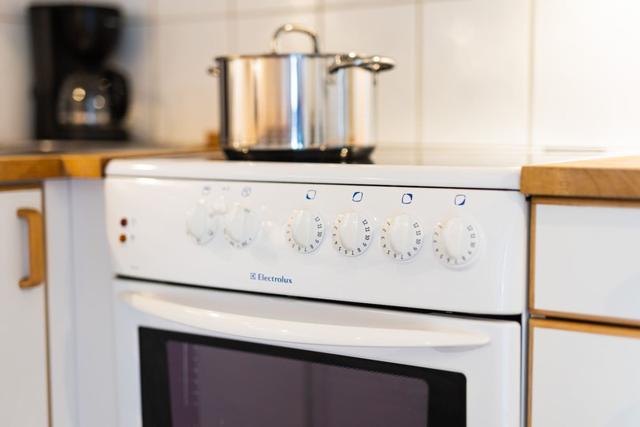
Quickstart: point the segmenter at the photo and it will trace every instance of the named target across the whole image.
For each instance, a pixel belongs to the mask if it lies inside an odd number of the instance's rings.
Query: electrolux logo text
[[[282,275],[278,276],[267,275],[262,273],[255,273],[253,272],[249,274],[250,280],[258,281],[269,282],[276,284],[293,284],[293,279]]]

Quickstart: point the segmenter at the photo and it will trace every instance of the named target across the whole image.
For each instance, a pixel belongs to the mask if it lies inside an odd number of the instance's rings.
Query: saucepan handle
[[[350,53],[346,55],[337,55],[334,60],[334,62],[329,66],[328,73],[334,73],[341,69],[356,67],[365,69],[372,72],[378,72],[390,70],[395,67],[395,61],[391,58],[374,55],[372,56],[364,56],[353,53]]]
[[[214,77],[218,77],[220,74],[220,67],[217,65],[213,65],[209,67],[206,70],[208,74]]]

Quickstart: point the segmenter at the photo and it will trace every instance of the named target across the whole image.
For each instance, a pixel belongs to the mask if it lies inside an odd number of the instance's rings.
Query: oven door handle
[[[486,345],[490,342],[489,336],[481,333],[444,329],[399,327],[395,325],[373,327],[360,324],[322,322],[318,321],[283,319],[255,316],[255,307],[247,307],[245,312],[237,308],[232,312],[192,305],[170,300],[166,297],[160,298],[154,295],[140,292],[127,291],[119,294],[119,298],[133,308],[143,313],[162,319],[215,333],[252,339],[324,346],[385,347],[455,348],[476,347]],[[381,323],[380,319],[371,318],[377,326]]]

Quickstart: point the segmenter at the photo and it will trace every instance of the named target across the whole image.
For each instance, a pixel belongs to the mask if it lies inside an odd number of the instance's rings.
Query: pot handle
[[[362,68],[372,72],[378,72],[390,70],[395,67],[395,62],[393,59],[376,55],[372,56],[364,56],[353,53],[350,53],[346,55],[337,55],[334,60],[333,64],[330,65],[328,69],[329,73],[334,73],[341,69],[352,67]]]
[[[214,77],[218,77],[220,74],[220,68],[218,65],[214,65],[207,68],[206,71],[208,74]]]
[[[297,24],[293,24],[289,23],[281,26],[277,28],[272,37],[271,44],[271,53],[275,54],[279,53],[278,42],[279,37],[284,33],[295,32],[305,34],[312,39],[313,47],[313,53],[318,54],[320,50],[318,36],[316,32],[304,26]]]

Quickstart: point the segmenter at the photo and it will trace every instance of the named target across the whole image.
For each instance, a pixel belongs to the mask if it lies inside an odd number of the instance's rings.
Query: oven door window
[[[198,427],[211,426],[250,427],[339,427],[347,426],[442,427],[464,427],[466,423],[466,379],[464,374],[294,349],[143,328],[139,328],[143,425],[148,426]]]

